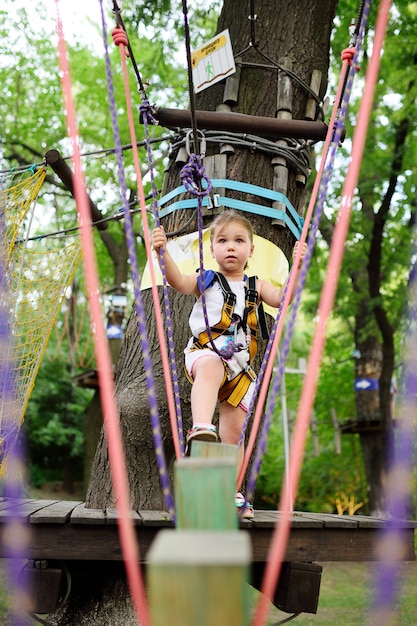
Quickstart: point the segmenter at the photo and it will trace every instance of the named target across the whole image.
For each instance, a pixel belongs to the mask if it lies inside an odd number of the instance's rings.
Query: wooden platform
[[[35,560],[42,559],[72,561],[122,561],[117,524],[117,511],[113,509],[87,509],[84,503],[77,501],[31,500],[14,501],[2,498],[0,502],[0,557],[8,557],[5,530],[11,521],[20,521],[31,531],[26,558]],[[285,560],[300,562],[353,561],[376,561],[375,544],[380,532],[390,526],[390,521],[364,516],[344,516],[294,512],[291,521],[291,530]],[[280,512],[256,510],[254,520],[240,522],[240,529],[249,533],[251,541],[253,562],[266,562],[274,528]],[[167,513],[160,511],[132,511],[131,515],[135,525],[141,561],[146,563],[148,550],[160,529],[174,526]],[[405,521],[395,524],[404,544],[403,561],[415,561],[414,535],[417,522]]]

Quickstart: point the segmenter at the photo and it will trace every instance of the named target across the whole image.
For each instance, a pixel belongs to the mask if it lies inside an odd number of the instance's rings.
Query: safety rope
[[[149,618],[143,581],[139,565],[139,549],[136,538],[133,522],[130,516],[129,490],[118,414],[114,394],[113,371],[109,348],[102,318],[99,297],[99,286],[90,219],[89,204],[84,184],[79,147],[80,143],[73,100],[71,90],[70,74],[67,50],[59,7],[59,0],[56,0],[59,63],[62,75],[62,84],[67,122],[74,159],[74,191],[81,222],[81,237],[85,275],[88,290],[92,321],[95,329],[94,336],[98,370],[100,395],[103,407],[104,423],[108,444],[109,459],[112,479],[116,498],[116,505],[119,515],[119,530],[122,554],[126,568],[128,581],[138,621],[146,626],[149,626]],[[104,24],[104,13],[100,2],[102,20]]]
[[[212,189],[211,181],[206,175],[205,170],[200,155],[191,154],[188,162],[181,170],[180,177],[186,190],[197,199],[197,221],[198,233],[199,255],[199,267],[200,281],[199,288],[202,306],[203,317],[209,342],[212,348],[216,353],[221,354],[214,342],[207,311],[205,287],[204,274],[203,229],[203,212],[202,214],[203,199],[211,193]],[[207,184],[203,188],[203,181]]]
[[[163,295],[165,310],[165,321],[167,332],[169,353],[171,365],[172,382],[169,373],[169,365],[166,353],[162,317],[156,284],[155,274],[152,262],[149,263],[151,278],[151,283],[158,333],[161,344],[161,356],[165,380],[167,388],[167,399],[176,459],[183,455],[184,447],[179,380],[175,354],[174,336],[165,266],[164,253],[162,248],[159,252],[160,258],[160,264],[163,281]],[[139,89],[142,99],[140,107],[140,116],[143,121],[145,132],[145,140],[151,185],[154,218],[156,226],[161,226],[157,206],[157,191],[155,182],[151,142],[149,131],[149,123],[155,123],[152,113],[134,57],[132,48],[128,45],[129,56],[134,64],[139,84]],[[146,209],[143,197],[143,188],[140,184],[141,196],[141,208],[145,232],[145,244],[148,259],[152,259],[150,240]],[[117,15],[117,19],[120,26],[115,35],[128,39],[116,0],[113,0],[114,9]],[[129,90],[126,88],[126,97],[128,97]],[[174,403],[171,401],[174,394]],[[164,470],[161,466],[160,472]]]
[[[137,260],[135,236],[131,216],[129,212],[127,199],[128,195],[120,146],[120,135],[118,125],[110,59],[107,43],[107,32],[106,25],[103,18],[102,23],[106,68],[106,76],[111,116],[116,153],[119,179],[125,211],[125,230],[135,298],[135,305],[144,366],[153,436],[160,478],[164,497],[169,513],[174,517],[174,501],[171,493],[163,445],[156,393],[152,365],[150,348],[146,323],[146,317],[140,285],[140,274]],[[130,119],[129,124],[134,120]],[[140,188],[140,179],[138,183]]]
[[[160,349],[165,383],[167,391],[167,399],[174,446],[177,460],[183,455],[184,449],[181,413],[181,406],[179,395],[178,375],[176,367],[171,316],[167,290],[164,296],[168,332],[169,352],[171,356],[172,377],[174,381],[174,391],[172,386],[171,372],[166,345],[162,315],[156,281],[154,266],[150,262],[151,286],[157,331],[161,349]],[[120,27],[116,27],[112,34],[114,43],[120,47],[121,58],[125,87],[125,91],[130,131],[131,135],[136,175],[138,183],[138,188],[144,233],[144,239],[147,256],[151,260],[152,255],[149,226],[137,149],[135,149],[136,140],[131,103],[129,95],[130,91],[126,63],[127,33]],[[145,141],[147,151],[149,170],[151,180],[153,207],[156,215],[156,188],[152,155],[149,142]],[[144,100],[140,106],[141,115],[144,121],[146,139],[149,139],[148,118],[151,114],[148,102]],[[164,475],[164,463],[160,469]]]

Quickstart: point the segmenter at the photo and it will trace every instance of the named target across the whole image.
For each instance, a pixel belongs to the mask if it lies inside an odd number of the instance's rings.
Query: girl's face
[[[219,266],[220,270],[230,274],[242,273],[245,267],[249,257],[253,255],[253,244],[248,230],[238,222],[231,221],[227,224],[215,230],[211,247],[211,251]]]

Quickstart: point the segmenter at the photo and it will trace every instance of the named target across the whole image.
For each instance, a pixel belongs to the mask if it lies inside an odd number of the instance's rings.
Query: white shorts
[[[247,354],[247,359],[243,359],[246,364],[249,358],[247,351],[238,352],[234,354],[232,358],[227,360],[223,358],[213,350],[209,348],[190,350],[187,347],[184,352],[185,354],[185,368],[188,375],[191,380],[194,380],[193,373],[193,366],[200,358],[213,358],[221,360],[225,368],[227,378],[228,382],[232,379],[244,369],[242,365],[242,357]],[[252,399],[255,388],[255,383],[252,380],[246,392],[239,405],[246,413],[247,412]]]

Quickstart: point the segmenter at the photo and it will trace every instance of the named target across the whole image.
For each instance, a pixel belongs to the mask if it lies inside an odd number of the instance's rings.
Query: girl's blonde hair
[[[222,213],[217,216],[213,221],[210,226],[210,241],[212,245],[214,236],[216,230],[221,228],[231,222],[237,222],[247,230],[250,237],[251,242],[253,245],[253,241],[254,231],[251,223],[244,215],[232,209],[230,210],[226,210]]]

